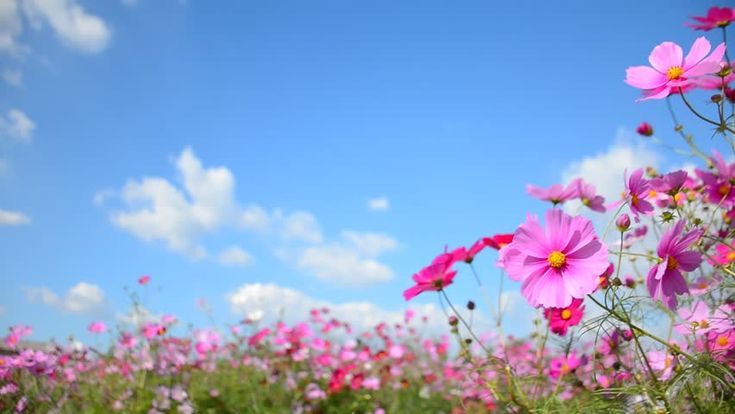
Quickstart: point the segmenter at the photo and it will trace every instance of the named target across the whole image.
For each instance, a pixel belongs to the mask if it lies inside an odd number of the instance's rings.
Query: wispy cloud
[[[17,109],[11,109],[4,115],[0,115],[0,138],[8,139],[14,141],[27,143],[31,141],[33,132],[36,127],[35,123],[24,113]]]
[[[31,223],[30,217],[25,214],[21,212],[14,211],[0,210],[0,226],[18,226],[27,225]]]
[[[104,314],[108,311],[107,304],[103,290],[97,285],[84,282],[80,282],[68,290],[65,294],[61,295],[57,294],[47,287],[33,287],[26,290],[27,298],[34,303],[39,302],[59,310],[70,313],[82,314],[96,316]]]
[[[382,196],[368,200],[368,208],[373,211],[386,211],[390,208],[389,198]]]

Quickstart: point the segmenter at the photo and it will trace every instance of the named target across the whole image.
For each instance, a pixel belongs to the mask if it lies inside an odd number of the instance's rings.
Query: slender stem
[[[700,114],[688,101],[685,96],[681,87],[679,87],[679,93],[684,103],[691,112],[696,116],[702,120],[708,123],[718,127],[718,129],[724,129],[729,131],[735,134],[735,130],[732,129],[725,124],[719,123],[708,118]]]

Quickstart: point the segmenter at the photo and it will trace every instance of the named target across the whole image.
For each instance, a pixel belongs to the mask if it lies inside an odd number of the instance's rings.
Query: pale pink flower
[[[666,97],[673,92],[678,92],[680,88],[692,85],[698,78],[719,72],[720,68],[720,63],[725,52],[725,47],[724,43],[717,46],[710,55],[711,45],[705,37],[699,37],[693,44],[688,54],[684,57],[682,48],[674,42],[664,42],[655,47],[649,57],[650,66],[644,66],[628,67],[625,82],[634,87],[644,90],[644,97],[638,100],[661,99]]]
[[[552,209],[546,212],[546,229],[542,228],[536,217],[530,216],[515,232],[513,242],[500,251],[500,261],[511,279],[522,282],[522,293],[532,306],[563,308],[571,305],[573,299],[580,299],[596,290],[598,283],[598,278],[609,266],[607,249],[599,240],[595,234],[593,224],[583,216],[572,217],[558,209]]]
[[[574,182],[567,185],[569,186],[564,187],[560,184],[555,184],[547,189],[528,184],[526,188],[528,194],[536,198],[546,201],[550,201],[554,205],[563,203],[566,201],[576,198],[578,195],[578,189],[577,184]]]

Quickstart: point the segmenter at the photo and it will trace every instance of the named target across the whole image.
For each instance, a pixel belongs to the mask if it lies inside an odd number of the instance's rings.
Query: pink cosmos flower
[[[686,250],[703,234],[703,230],[693,230],[685,234],[681,234],[684,228],[684,221],[679,221],[661,237],[657,250],[658,255],[661,261],[649,270],[646,283],[651,297],[655,300],[661,300],[673,311],[677,306],[676,294],[690,293],[681,271],[689,272],[698,268],[702,261],[702,255],[698,252]]]
[[[512,242],[513,238],[513,234],[497,234],[493,236],[488,238],[483,238],[483,240],[487,246],[492,248],[496,250],[500,250]]]
[[[566,335],[568,328],[577,325],[581,321],[584,311],[583,299],[574,299],[569,307],[561,308],[547,308],[544,313],[545,317],[549,322],[550,331],[556,334],[562,336]]]
[[[725,45],[720,43],[710,55],[711,45],[704,36],[696,39],[686,57],[683,56],[682,47],[672,42],[664,42],[655,47],[649,56],[651,67],[647,66],[628,67],[625,82],[634,87],[644,90],[644,97],[638,100],[659,99],[665,98],[674,91],[678,92],[680,88],[689,86],[700,77],[719,72],[720,68],[720,63],[725,52]]]
[[[603,213],[607,210],[604,205],[604,197],[596,194],[596,189],[594,185],[584,182],[581,178],[577,178],[571,183],[576,185],[577,196],[584,205],[594,211]]]
[[[454,263],[458,261],[464,261],[466,258],[466,250],[462,247],[451,252],[442,254],[436,257],[431,265],[427,266],[411,277],[416,285],[405,290],[403,296],[407,301],[425,291],[439,291],[453,282],[456,272],[451,270]]]
[[[105,324],[102,322],[97,321],[89,324],[88,329],[89,332],[96,333],[102,333],[106,332],[107,328]]]
[[[22,325],[17,325],[10,328],[10,332],[4,339],[5,345],[11,349],[15,349],[15,348],[23,338],[32,334],[32,329],[30,326]]]
[[[551,377],[556,379],[575,370],[585,363],[584,358],[578,358],[574,352],[572,352],[567,356],[562,356],[551,360],[549,369]]]
[[[537,218],[531,215],[516,231],[512,243],[500,251],[500,262],[511,279],[522,282],[522,293],[531,305],[558,308],[569,307],[575,298],[580,299],[596,290],[598,283],[597,276],[603,273],[609,264],[607,250],[595,234],[592,223],[584,217],[572,217],[558,209],[552,209],[546,212],[546,229],[542,228]]]
[[[686,322],[675,325],[675,329],[679,334],[688,335],[693,333],[700,334],[704,334],[712,330],[719,331],[724,331],[732,328],[733,325],[728,316],[727,311],[724,306],[712,311],[708,305],[702,301],[698,301],[691,309],[683,308],[678,310],[679,316]]]
[[[139,277],[138,282],[141,285],[145,285],[150,282],[150,278],[151,279],[149,275],[143,275]]]
[[[731,263],[735,262],[735,246],[722,244],[719,244],[715,247],[716,253],[710,262],[725,266]]]
[[[697,169],[696,173],[704,184],[707,201],[714,204],[721,204],[726,207],[728,207],[735,203],[735,190],[731,182],[735,181],[735,164],[728,164],[724,159],[720,153],[714,150],[713,156],[709,158],[709,162],[714,167],[715,172],[704,171]]]
[[[667,380],[672,375],[674,367],[678,364],[678,360],[668,352],[662,351],[650,351],[647,355],[651,368],[658,374],[658,378],[663,381]]]
[[[624,237],[623,247],[627,249],[643,239],[647,233],[647,226],[643,225],[634,229]]]
[[[735,21],[735,9],[728,7],[723,7],[721,8],[716,6],[709,9],[706,16],[693,16],[691,17],[699,23],[687,23],[686,25],[696,30],[708,31],[717,28],[723,28],[727,26],[732,22]]]
[[[654,209],[653,205],[645,199],[649,196],[650,185],[649,181],[643,178],[644,170],[640,168],[634,171],[628,179],[626,185],[626,190],[623,196],[630,206],[630,210],[633,215],[636,222],[639,222],[639,214],[643,214],[645,215],[653,213]]]
[[[571,183],[566,187],[564,187],[560,184],[555,184],[546,189],[529,184],[527,186],[527,193],[534,197],[545,201],[549,201],[556,205],[575,198],[578,194],[577,186],[575,183]]]

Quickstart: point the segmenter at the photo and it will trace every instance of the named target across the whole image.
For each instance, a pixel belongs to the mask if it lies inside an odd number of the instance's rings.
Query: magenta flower
[[[573,350],[572,352],[565,356],[563,355],[550,361],[549,373],[552,378],[558,378],[575,370],[586,363],[586,358],[578,358]]]
[[[578,325],[583,316],[584,310],[583,300],[579,299],[574,299],[570,306],[563,308],[549,308],[545,309],[544,316],[549,322],[550,331],[561,336],[566,335],[569,327]]]
[[[530,216],[515,232],[513,242],[500,251],[500,262],[511,279],[522,282],[522,293],[531,305],[558,308],[569,307],[574,299],[580,299],[596,290],[598,282],[597,276],[603,273],[609,265],[607,249],[599,240],[595,234],[592,223],[584,217],[572,217],[557,209],[553,209],[546,212],[546,229],[542,228],[536,217]]]
[[[563,203],[564,202],[573,199],[578,196],[577,186],[574,182],[565,187],[560,184],[555,184],[546,189],[529,184],[527,186],[527,193],[532,196],[539,199],[552,202],[554,205]]]
[[[630,210],[633,215],[636,222],[639,222],[639,214],[643,214],[645,215],[653,213],[654,209],[653,205],[645,199],[650,195],[650,182],[643,177],[644,170],[640,168],[633,172],[627,181],[624,196],[630,207]]]
[[[680,88],[689,86],[702,76],[714,74],[720,71],[720,63],[725,52],[725,45],[720,43],[710,55],[711,46],[705,37],[698,37],[686,57],[683,56],[682,47],[672,42],[664,42],[655,47],[649,56],[651,67],[647,66],[628,67],[625,82],[634,87],[644,90],[644,97],[638,100],[661,99],[666,97],[673,92],[678,92]]]
[[[708,11],[706,16],[693,16],[691,17],[699,23],[687,23],[688,26],[696,30],[708,31],[717,28],[723,28],[727,26],[732,22],[735,21],[735,9],[728,7],[711,7]]]
[[[434,259],[431,265],[425,267],[411,277],[416,285],[404,291],[403,296],[407,301],[425,291],[440,291],[445,287],[451,284],[457,272],[451,270],[452,266],[457,262],[466,261],[467,257],[467,251],[463,246],[452,251],[441,254]]]
[[[698,252],[686,250],[704,233],[700,230],[694,230],[682,235],[684,227],[684,221],[678,221],[676,225],[664,233],[657,248],[657,253],[661,261],[649,270],[646,283],[650,294],[653,299],[663,301],[670,310],[676,309],[678,303],[675,295],[689,293],[687,284],[681,272],[688,272],[697,269],[702,261],[702,255]]]
[[[584,205],[594,211],[603,213],[607,210],[604,205],[605,198],[597,194],[595,186],[593,184],[585,183],[581,178],[577,178],[571,183],[577,186],[576,187],[577,196]]]
[[[105,324],[102,322],[96,321],[98,322],[93,322],[89,324],[88,329],[89,332],[96,333],[102,333],[106,332],[107,328]]]
[[[150,279],[151,279],[149,275],[143,275],[139,277],[138,282],[140,285],[144,285],[148,283],[149,283]]]

